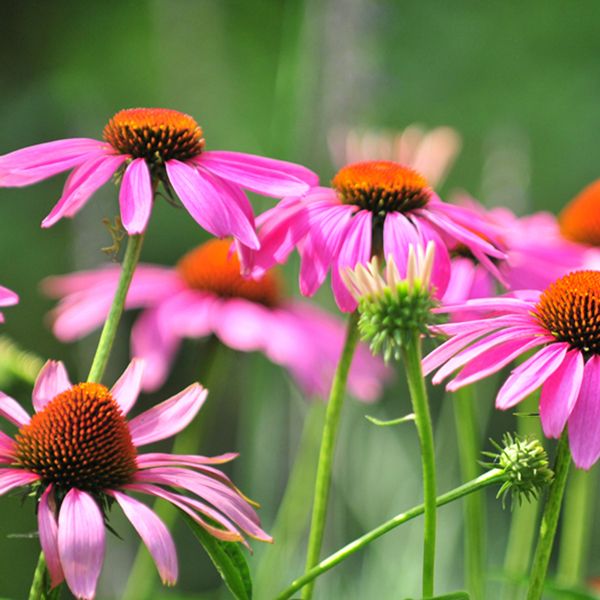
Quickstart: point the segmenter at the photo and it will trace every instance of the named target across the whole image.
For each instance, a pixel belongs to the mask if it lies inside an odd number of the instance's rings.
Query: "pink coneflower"
[[[236,454],[209,457],[158,453],[138,454],[138,447],[171,437],[186,427],[201,408],[208,392],[196,383],[173,397],[128,421],[126,417],[139,396],[144,361],[134,360],[109,392],[103,385],[92,383],[71,384],[62,362],[48,361],[39,374],[33,392],[35,414],[31,417],[15,400],[3,394],[0,398],[0,415],[19,428],[15,438],[0,432],[0,494],[25,486],[38,496],[38,523],[40,539],[53,587],[65,580],[76,598],[89,599],[94,597],[105,554],[105,521],[107,508],[114,502],[119,505],[151,553],[164,584],[173,585],[177,580],[178,568],[174,542],[167,528],[151,509],[129,495],[132,491],[164,499],[181,509],[215,537],[228,541],[243,541],[243,534],[265,541],[272,540],[261,528],[256,513],[227,477],[212,466],[232,460]]]
[[[42,223],[42,227],[50,227],[63,217],[72,217],[82,208],[94,192],[117,172],[121,178],[119,201],[123,225],[131,235],[144,232],[150,216],[154,197],[153,182],[161,181],[169,191],[172,187],[191,216],[205,229],[217,237],[232,236],[247,248],[258,248],[252,208],[242,188],[269,196],[280,197],[305,193],[311,185],[316,185],[318,178],[312,171],[295,164],[243,153],[220,151],[206,151],[202,129],[191,116],[174,110],[154,108],[134,108],[120,111],[110,119],[103,132],[104,141],[85,138],[73,138],[31,146],[0,157],[0,187],[23,187],[74,168],[65,185],[62,196]]]
[[[302,198],[287,198],[259,218],[261,249],[254,262],[254,275],[258,275],[275,262],[283,262],[296,245],[301,255],[300,290],[308,297],[317,291],[331,268],[333,291],[339,307],[345,311],[355,310],[356,302],[344,285],[339,273],[360,263],[366,264],[373,255],[393,256],[404,278],[409,245],[424,246],[431,240],[436,246],[433,282],[439,296],[446,288],[451,270],[447,244],[461,244],[483,263],[491,264],[490,257],[503,258],[504,254],[493,244],[494,229],[471,210],[443,203],[420,174],[412,169],[390,161],[370,161],[348,165],[341,169],[333,179],[333,189],[317,187]]]
[[[544,433],[549,437],[559,437],[568,421],[570,445],[574,461],[581,468],[589,469],[600,456],[600,271],[577,271],[560,278],[543,292],[534,291],[518,292],[512,297],[478,299],[440,309],[447,312],[466,311],[479,315],[478,319],[439,326],[435,328],[451,338],[424,358],[423,367],[427,374],[439,368],[432,381],[437,384],[459,369],[459,373],[445,386],[452,391],[496,372],[524,353],[535,349],[534,354],[515,369],[498,392],[495,405],[502,410],[511,408],[541,386],[540,415]]]
[[[326,395],[343,345],[344,328],[337,318],[314,306],[285,297],[282,283],[276,270],[269,271],[259,280],[244,279],[241,275],[238,256],[231,252],[228,240],[212,240],[201,245],[184,256],[174,268],[146,264],[138,266],[127,299],[125,307],[145,309],[133,327],[132,340],[132,354],[144,358],[148,364],[143,386],[149,390],[157,389],[164,381],[183,338],[199,338],[214,334],[226,345],[236,350],[264,352],[270,360],[287,368],[306,394]],[[44,285],[46,292],[62,300],[53,315],[53,329],[59,340],[68,341],[78,339],[98,327],[106,318],[119,276],[119,268],[112,267],[47,279]],[[387,372],[379,360],[371,356],[367,348],[360,346],[350,376],[350,388],[357,397],[366,400],[375,400],[380,393]]]
[[[14,305],[18,303],[19,299],[18,295],[14,292],[0,285],[0,307],[10,306]],[[0,323],[4,322],[4,316],[0,311]]]

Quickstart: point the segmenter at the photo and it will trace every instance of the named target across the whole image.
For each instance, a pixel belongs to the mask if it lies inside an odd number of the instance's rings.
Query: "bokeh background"
[[[488,206],[505,204],[521,214],[535,210],[557,211],[585,185],[598,176],[600,6],[591,0],[571,4],[538,0],[473,3],[465,0],[418,2],[353,0],[105,0],[101,2],[2,0],[0,26],[0,153],[43,141],[75,136],[98,137],[109,117],[123,107],[166,106],[194,115],[204,129],[208,147],[252,152],[300,162],[318,171],[325,183],[334,175],[335,131],[350,127],[396,130],[416,122],[428,127],[451,125],[462,135],[462,152],[440,192],[464,188]],[[307,420],[304,442],[309,449],[323,412],[317,400],[304,400],[285,373],[262,357],[219,350],[212,376],[212,394],[202,417],[201,454],[241,451],[231,473],[247,494],[261,502],[264,526],[271,531]],[[44,318],[52,304],[39,293],[38,283],[45,276],[96,266],[108,260],[99,249],[111,241],[100,221],[117,213],[115,188],[107,184],[76,218],[44,231],[38,226],[58,197],[65,177],[60,176],[30,188],[0,190],[0,281],[21,294],[20,306],[8,310],[2,332],[36,355],[64,359],[74,377],[85,377],[98,335],[68,348],[55,342]],[[350,398],[346,406],[335,469],[333,497],[325,550],[331,551],[387,518],[420,501],[418,443],[412,427],[378,428],[364,418],[365,413],[388,419],[410,411],[407,390],[400,376],[377,405],[366,407]],[[319,580],[316,599],[396,598],[417,595],[420,581],[420,521],[389,535]],[[256,577],[256,598],[267,599],[302,571],[312,475],[310,459],[301,466],[298,501],[290,510],[293,518],[273,548],[257,548],[249,560]],[[0,498],[0,596],[20,600],[26,596],[38,549],[31,499]],[[170,264],[206,237],[185,212],[161,202],[155,207],[143,256],[144,261]],[[176,591],[157,588],[153,598],[200,598],[211,600],[228,597],[202,549],[180,522],[177,531],[182,574]],[[438,589],[449,591],[462,586],[461,507],[457,504],[440,510]],[[460,483],[451,401],[437,390],[433,396],[441,491]],[[124,540],[112,539],[101,583],[100,598],[120,598],[139,539],[118,516],[114,524]],[[203,342],[188,342],[163,393],[142,400],[148,405],[200,377],[203,381],[214,350]],[[488,492],[489,598],[496,598],[506,543],[509,515]],[[106,379],[111,382],[127,361],[130,314],[123,324]],[[482,439],[515,427],[514,416],[494,413]],[[3,386],[29,406],[29,386],[4,373]],[[491,390],[481,389],[481,423],[488,423]],[[293,262],[284,269],[290,293],[296,294],[297,265]],[[588,576],[600,575],[598,546],[588,567]],[[327,288],[315,300],[335,311]],[[257,213],[272,205],[272,199],[255,199]]]

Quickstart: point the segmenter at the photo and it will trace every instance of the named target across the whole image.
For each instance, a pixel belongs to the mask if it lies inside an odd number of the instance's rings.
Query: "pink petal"
[[[15,462],[15,456],[16,444],[14,440],[9,436],[1,431],[0,432],[0,463],[7,464],[11,464]]]
[[[124,415],[126,415],[136,402],[140,393],[142,378],[144,372],[145,364],[144,360],[135,357],[130,363],[119,379],[114,385],[111,390],[111,394],[119,405]]]
[[[578,399],[568,421],[569,442],[574,462],[579,468],[588,469],[600,458],[600,359],[599,355],[593,355],[586,363]]]
[[[125,228],[130,235],[142,233],[146,228],[152,210],[153,196],[152,184],[149,170],[145,160],[137,157],[129,164],[125,170],[121,184],[119,198],[121,217]]]
[[[558,438],[561,434],[578,398],[584,374],[584,361],[580,350],[572,350],[567,353],[561,366],[547,379],[542,388],[540,402],[540,417],[544,432],[547,437]]]
[[[170,466],[189,466],[198,468],[208,464],[222,464],[231,461],[238,457],[238,453],[228,453],[221,455],[211,457],[207,457],[198,455],[181,455],[166,453],[148,453],[137,456],[137,463],[140,469],[155,467]]]
[[[450,258],[447,246],[435,229],[425,220],[414,217],[412,220],[422,239],[422,244],[425,249],[429,241],[433,242],[435,249],[434,260],[431,278],[432,285],[435,289],[435,296],[440,299],[445,292],[449,283],[452,269]]]
[[[208,151],[198,156],[197,163],[208,169],[218,176],[233,182],[256,193],[274,197],[297,196],[305,194],[310,187],[318,183],[318,176],[309,170],[293,163],[242,153],[219,151]]]
[[[30,422],[30,416],[20,405],[17,401],[0,391],[0,415],[19,427],[26,425]]]
[[[102,567],[105,551],[105,531],[102,513],[95,500],[88,494],[73,488],[66,495],[61,506],[58,521],[58,549],[63,572],[71,592],[78,598],[85,600],[92,600],[95,596],[97,583]]]
[[[0,495],[2,495],[17,487],[21,487],[40,480],[41,479],[39,475],[20,469],[4,468],[0,468]]]
[[[196,383],[190,386],[175,396],[148,410],[133,419],[128,423],[134,446],[141,446],[170,437],[185,428],[195,416],[204,402],[208,392],[200,384]]]
[[[69,379],[68,374],[64,365],[61,361],[48,360],[42,368],[37,376],[32,395],[32,400],[35,411],[39,412],[44,409],[46,405],[58,395],[63,392],[71,388],[72,384]]]
[[[177,556],[173,539],[166,526],[152,510],[142,503],[126,495],[116,491],[109,492],[117,501],[121,508],[144,542],[154,560],[164,585],[173,585],[177,582],[178,572]]]
[[[245,352],[260,350],[265,350],[268,336],[272,334],[274,325],[270,310],[262,305],[240,298],[224,300],[219,313],[219,317],[214,324],[216,334],[222,342],[233,349]]]
[[[38,526],[40,542],[51,578],[51,587],[53,588],[60,584],[64,579],[58,548],[58,523],[53,508],[50,506],[49,497],[52,491],[52,483],[46,489],[42,495],[38,507]]]
[[[87,202],[93,193],[110,179],[127,157],[119,155],[118,156],[106,155],[107,156],[96,157],[84,163],[73,172],[66,185],[61,198],[46,218],[42,221],[42,227],[48,228],[64,217],[71,217]]]
[[[0,286],[0,306],[11,306],[17,304],[19,300],[19,296],[14,292],[5,287]]]
[[[489,332],[483,329],[479,329],[472,331],[468,331],[463,334],[457,335],[446,341],[437,347],[423,359],[422,363],[423,375],[428,375],[443,364],[458,352],[466,347],[476,339]]]
[[[522,400],[545,382],[561,365],[569,348],[567,343],[554,343],[543,348],[514,370],[499,391],[496,400],[496,407],[503,410],[510,408]]]
[[[410,220],[400,213],[395,212],[386,215],[384,223],[383,244],[384,242],[384,257],[386,261],[391,254],[402,278],[406,277],[409,246],[412,244],[415,248],[422,243],[421,237]]]

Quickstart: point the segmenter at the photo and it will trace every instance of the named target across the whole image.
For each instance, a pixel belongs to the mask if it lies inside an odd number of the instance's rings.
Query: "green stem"
[[[46,562],[43,552],[40,552],[36,568],[34,574],[29,594],[29,600],[41,600],[45,598],[48,588]]]
[[[419,331],[415,331],[403,350],[403,357],[416,425],[421,447],[421,454],[423,478],[423,493],[425,509],[424,520],[424,536],[422,586],[422,595],[425,599],[434,595],[434,580],[436,533],[436,487],[435,454],[433,432],[427,394],[421,364],[421,343]]]
[[[473,600],[484,600],[485,542],[485,511],[484,498],[482,494],[471,494],[464,500],[464,522],[465,532],[464,545],[465,579],[468,590]],[[480,454],[480,438],[475,403],[474,386],[467,386],[455,391],[453,404],[459,453],[461,477],[463,481],[468,481],[477,477],[481,471],[479,464]]]
[[[537,546],[529,581],[529,587],[526,600],[540,600],[541,598],[556,531],[571,461],[567,432],[565,431],[561,437],[558,446],[554,469],[555,476],[550,488],[542,516]]]
[[[594,494],[597,481],[597,471],[585,471],[576,469],[569,478],[565,498],[564,521],[561,527],[561,534],[559,558],[557,572],[557,582],[563,587],[573,587],[581,583],[584,578],[591,531],[590,524],[591,509],[594,505]]]
[[[123,312],[126,298],[133,276],[136,267],[139,261],[144,238],[144,234],[129,236],[116,292],[100,337],[88,376],[87,381],[92,382],[99,382],[104,374],[116,335],[118,326]]]
[[[314,580],[369,544],[390,531],[424,513],[425,505],[421,504],[388,520],[381,525],[353,541],[320,562],[302,576],[294,581],[291,585],[277,596],[276,600],[285,600],[291,597],[294,593]],[[500,469],[493,469],[475,479],[456,488],[436,498],[436,506],[442,506],[503,480],[504,472]]]
[[[323,539],[331,481],[332,469],[336,440],[349,372],[358,340],[358,312],[353,312],[348,319],[346,337],[343,349],[334,377],[328,401],[321,441],[315,486],[310,533],[307,552],[306,565],[307,571],[318,563]],[[309,584],[303,592],[302,600],[311,600],[314,584]]]

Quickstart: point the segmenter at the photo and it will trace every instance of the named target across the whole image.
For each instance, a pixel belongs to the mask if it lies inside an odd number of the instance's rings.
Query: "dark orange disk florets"
[[[596,246],[600,246],[600,180],[597,180],[588,186],[565,207],[559,216],[559,220],[561,232],[566,238],[577,242]]]
[[[20,429],[16,436],[17,446],[16,454],[19,464],[26,469],[40,475],[44,483],[52,483],[62,489],[75,488],[94,492],[117,487],[131,481],[136,469],[136,453],[126,420],[119,406],[107,388],[99,384],[81,383],[58,395],[41,411],[33,416],[29,424]]]
[[[581,350],[587,353],[600,354],[600,271],[580,271],[572,273],[561,278],[549,286],[543,293],[536,307],[536,316],[538,320],[557,340],[568,343],[573,347]]]
[[[141,158],[151,161],[165,161],[172,159],[184,161],[199,155],[203,150],[205,143],[202,129],[191,116],[174,110],[155,108],[137,108],[123,110],[114,115],[104,129],[103,135],[105,140],[121,154],[129,154],[135,158]]]
[[[226,298],[242,298],[271,307],[279,304],[281,297],[281,282],[274,271],[267,272],[260,280],[247,279],[241,276],[241,267],[237,254],[230,252],[232,244],[231,240],[222,240],[214,239],[199,246],[182,257],[177,265],[177,269],[189,287],[193,289],[213,293],[218,296]]]
[[[407,212],[426,205],[431,195],[431,191],[424,177],[413,169],[391,161],[367,161],[347,165],[337,173],[332,182],[333,186],[344,203],[357,205],[361,208],[383,216],[387,213],[395,211],[400,212]]]

